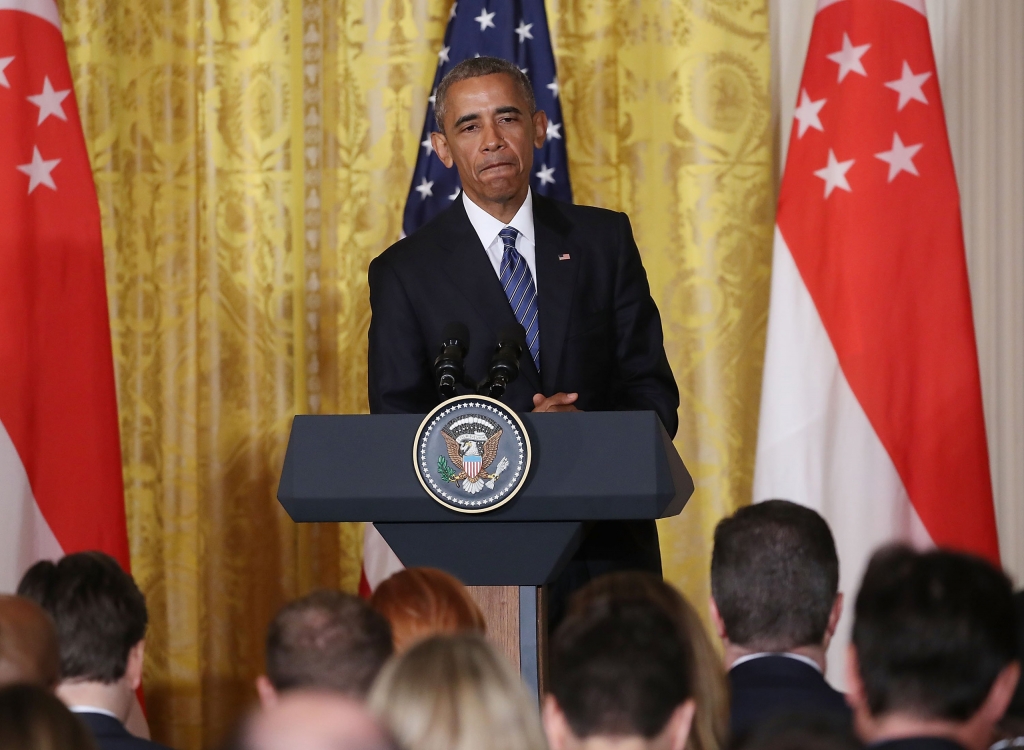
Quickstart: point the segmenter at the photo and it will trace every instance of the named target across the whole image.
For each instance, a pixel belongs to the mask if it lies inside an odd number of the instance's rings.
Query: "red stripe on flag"
[[[903,3],[849,0],[833,4],[818,13],[812,34],[779,204],[778,224],[827,331],[848,382],[894,464],[920,518],[937,544],[973,551],[998,563],[999,557],[975,341],[957,189],[926,18]]]

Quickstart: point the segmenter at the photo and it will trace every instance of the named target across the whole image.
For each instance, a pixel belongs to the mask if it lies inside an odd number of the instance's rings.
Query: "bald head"
[[[0,595],[0,686],[17,683],[32,683],[48,689],[54,688],[59,680],[60,657],[55,627],[52,620],[45,610],[30,600],[18,596]]]
[[[237,745],[238,750],[394,750],[394,746],[367,711],[361,704],[335,693],[310,691],[299,689],[284,693],[275,705],[250,717],[242,728]]]

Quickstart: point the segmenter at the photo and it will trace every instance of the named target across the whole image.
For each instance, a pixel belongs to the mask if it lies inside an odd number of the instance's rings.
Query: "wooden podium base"
[[[521,674],[525,683],[539,702],[545,691],[547,656],[547,620],[546,591],[545,587],[525,586],[468,586],[469,592],[483,612],[487,625],[487,637]]]

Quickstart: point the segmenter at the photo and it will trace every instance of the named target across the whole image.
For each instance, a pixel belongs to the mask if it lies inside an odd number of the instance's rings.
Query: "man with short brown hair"
[[[56,632],[53,621],[46,611],[33,601],[19,596],[0,595],[0,686],[17,683],[31,683],[51,690],[56,687],[60,677],[60,657]]]

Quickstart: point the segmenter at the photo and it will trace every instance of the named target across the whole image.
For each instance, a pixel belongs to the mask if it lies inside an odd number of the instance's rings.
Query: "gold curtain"
[[[180,750],[215,746],[255,695],[251,681],[261,671],[265,625],[281,603],[316,586],[356,588],[362,531],[357,525],[294,526],[279,508],[274,495],[291,417],[296,412],[365,412],[366,267],[397,236],[450,0],[148,0],[62,0],[64,31],[102,210],[133,569],[147,597],[150,613],[145,683],[153,737]],[[701,604],[705,600],[708,537],[715,520],[749,498],[765,319],[772,216],[768,111],[767,0],[547,0],[561,84],[573,184],[577,201],[629,211],[665,322],[670,358],[683,394],[678,445],[697,482],[698,491],[683,515],[661,527],[666,573]]]
[[[668,354],[681,394],[680,423],[676,444],[696,484],[695,494],[679,517],[659,522],[665,577],[679,585],[704,615],[710,591],[708,575],[713,527],[721,517],[750,502],[767,312],[774,203],[771,168],[768,20],[766,0],[618,0],[549,0],[549,22],[553,31],[575,201],[628,212],[663,320]]]

